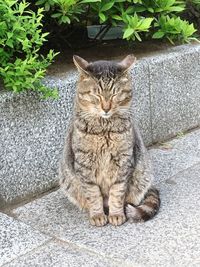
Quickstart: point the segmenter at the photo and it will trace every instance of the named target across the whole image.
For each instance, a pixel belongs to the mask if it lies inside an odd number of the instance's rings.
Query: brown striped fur
[[[152,218],[158,210],[160,205],[159,192],[151,186],[153,177],[151,166],[146,149],[141,136],[134,122],[132,114],[132,95],[131,82],[128,71],[135,61],[134,56],[129,55],[122,61],[118,63],[107,61],[100,61],[89,63],[85,60],[77,56],[74,56],[74,62],[80,74],[75,99],[74,111],[73,115],[66,139],[63,156],[60,166],[60,184],[70,200],[80,208],[88,210],[89,214],[90,224],[98,226],[103,226],[108,222],[114,225],[120,225],[130,218],[135,222],[144,221]]]

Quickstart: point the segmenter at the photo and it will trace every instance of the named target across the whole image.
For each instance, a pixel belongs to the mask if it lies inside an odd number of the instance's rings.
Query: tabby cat
[[[135,57],[129,54],[125,59],[118,63],[109,61],[98,61],[90,63],[78,56],[73,57],[74,62],[79,72],[79,79],[77,85],[74,107],[74,113],[69,127],[65,144],[63,156],[60,166],[60,184],[66,193],[70,201],[77,205],[79,208],[88,210],[90,223],[96,226],[102,226],[108,223],[116,226],[122,224],[128,219],[137,222],[145,221],[152,218],[158,211],[160,204],[159,192],[151,185],[153,177],[151,166],[142,138],[135,124],[131,107],[132,97],[132,93],[131,80],[129,74],[129,70],[135,62]]]

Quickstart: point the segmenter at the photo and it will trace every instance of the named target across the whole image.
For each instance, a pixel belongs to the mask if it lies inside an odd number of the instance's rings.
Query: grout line
[[[10,205],[0,207],[0,212],[2,212],[6,214],[8,213],[9,214],[12,210],[25,205],[33,201],[41,198],[49,194],[50,193],[57,191],[59,189],[59,185],[58,184],[54,184],[52,188],[38,194],[37,193],[33,196],[29,198],[29,197],[26,199],[20,201],[16,203],[8,204]]]
[[[177,135],[178,133],[172,136],[162,140],[163,141],[156,141],[151,144],[152,145],[147,146],[148,149],[153,149],[158,148],[159,144],[163,143],[167,143],[172,141],[175,140],[179,140],[183,138],[187,138],[187,135],[191,134],[199,130],[200,130],[200,125],[196,125],[198,126],[194,126],[194,127],[184,131],[182,131],[183,133],[183,137],[179,138],[181,137],[177,137]]]
[[[9,264],[18,259],[20,259],[20,258],[30,254],[35,251],[36,251],[41,248],[44,247],[49,243],[53,241],[53,238],[50,239],[46,241],[42,244],[25,253],[26,254],[22,254],[18,256],[10,261],[7,262],[0,266],[0,267],[4,267],[5,265],[5,267]]]
[[[189,170],[192,169],[192,168],[197,166],[200,165],[200,161],[196,163],[185,169],[180,171],[173,175],[169,177],[165,177],[167,178],[162,181],[155,183],[154,184],[154,185],[158,185],[164,182],[169,179],[171,179],[177,176],[178,175],[179,175],[184,172]]]
[[[62,242],[67,244],[71,246],[77,247],[80,251],[81,249],[91,253],[99,255],[105,258],[106,259],[114,261],[119,264],[124,265],[124,267],[140,267],[137,263],[133,266],[133,264],[129,262],[125,263],[123,259],[115,259],[108,255],[103,253],[100,251],[94,250],[90,248],[87,247],[87,246],[75,243],[69,240],[63,240],[62,238],[52,235],[48,233],[43,230],[34,227],[30,224],[21,220],[16,216],[12,217],[12,215],[8,215],[12,218],[20,223],[21,223],[29,227],[34,231],[36,231],[46,236],[47,237],[49,237],[49,240],[46,241],[41,245],[26,253],[20,256],[23,256],[35,250],[40,247],[49,243],[53,241]],[[12,262],[14,260],[13,258]],[[15,258],[16,259],[19,257]]]
[[[94,254],[95,255],[99,255],[105,259],[109,261],[115,262],[113,263],[116,264],[116,267],[122,266],[123,265],[125,267],[141,267],[138,265],[136,265],[129,262],[124,262],[124,260],[122,259],[115,258],[103,253],[100,251],[94,250],[92,249],[87,247],[87,246],[75,243],[69,240],[63,240],[62,238],[55,236],[48,234],[50,233],[44,232],[44,231],[34,227],[31,225],[19,219],[20,218],[15,217],[14,219],[20,223],[21,223],[29,227],[34,231],[40,232],[42,234],[49,238],[49,239],[40,245],[27,252],[24,254],[20,255],[12,260],[5,263],[6,264],[1,265],[2,267],[6,266],[5,267],[12,262],[16,260],[22,258],[20,257],[28,256],[32,254],[41,248],[45,247],[48,244],[52,242],[55,242],[67,244],[71,247],[75,247],[77,249],[81,251],[85,251],[85,252]]]
[[[67,241],[62,239],[56,238],[55,237],[55,241],[62,243],[67,244],[72,247],[76,247],[75,248],[80,250],[81,251],[87,251],[85,252],[90,253],[95,255],[99,255],[105,259],[111,261],[111,260],[119,266],[120,263],[120,266],[131,267],[140,267],[139,265],[135,265],[133,266],[132,263],[128,262],[124,262],[124,260],[123,259],[115,258],[115,259],[108,255],[103,253],[100,251],[95,250],[87,247],[87,246],[71,242],[72,241],[67,240]]]

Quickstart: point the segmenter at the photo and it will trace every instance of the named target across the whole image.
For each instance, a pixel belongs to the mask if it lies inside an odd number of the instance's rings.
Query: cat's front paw
[[[126,221],[126,216],[123,214],[115,214],[113,215],[109,215],[108,219],[110,224],[115,225],[113,226],[118,226],[122,224]]]
[[[108,217],[104,214],[95,214],[97,215],[90,216],[89,221],[90,219],[90,224],[94,226],[98,226],[98,227],[106,225],[108,221],[107,218]]]

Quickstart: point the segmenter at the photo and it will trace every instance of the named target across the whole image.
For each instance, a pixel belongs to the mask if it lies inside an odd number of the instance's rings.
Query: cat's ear
[[[79,72],[86,74],[88,74],[87,70],[86,72],[87,67],[89,64],[86,60],[76,55],[73,56],[73,61]]]
[[[123,73],[129,71],[133,65],[136,61],[136,57],[133,55],[129,55],[125,57],[122,61],[118,63],[122,68]]]

